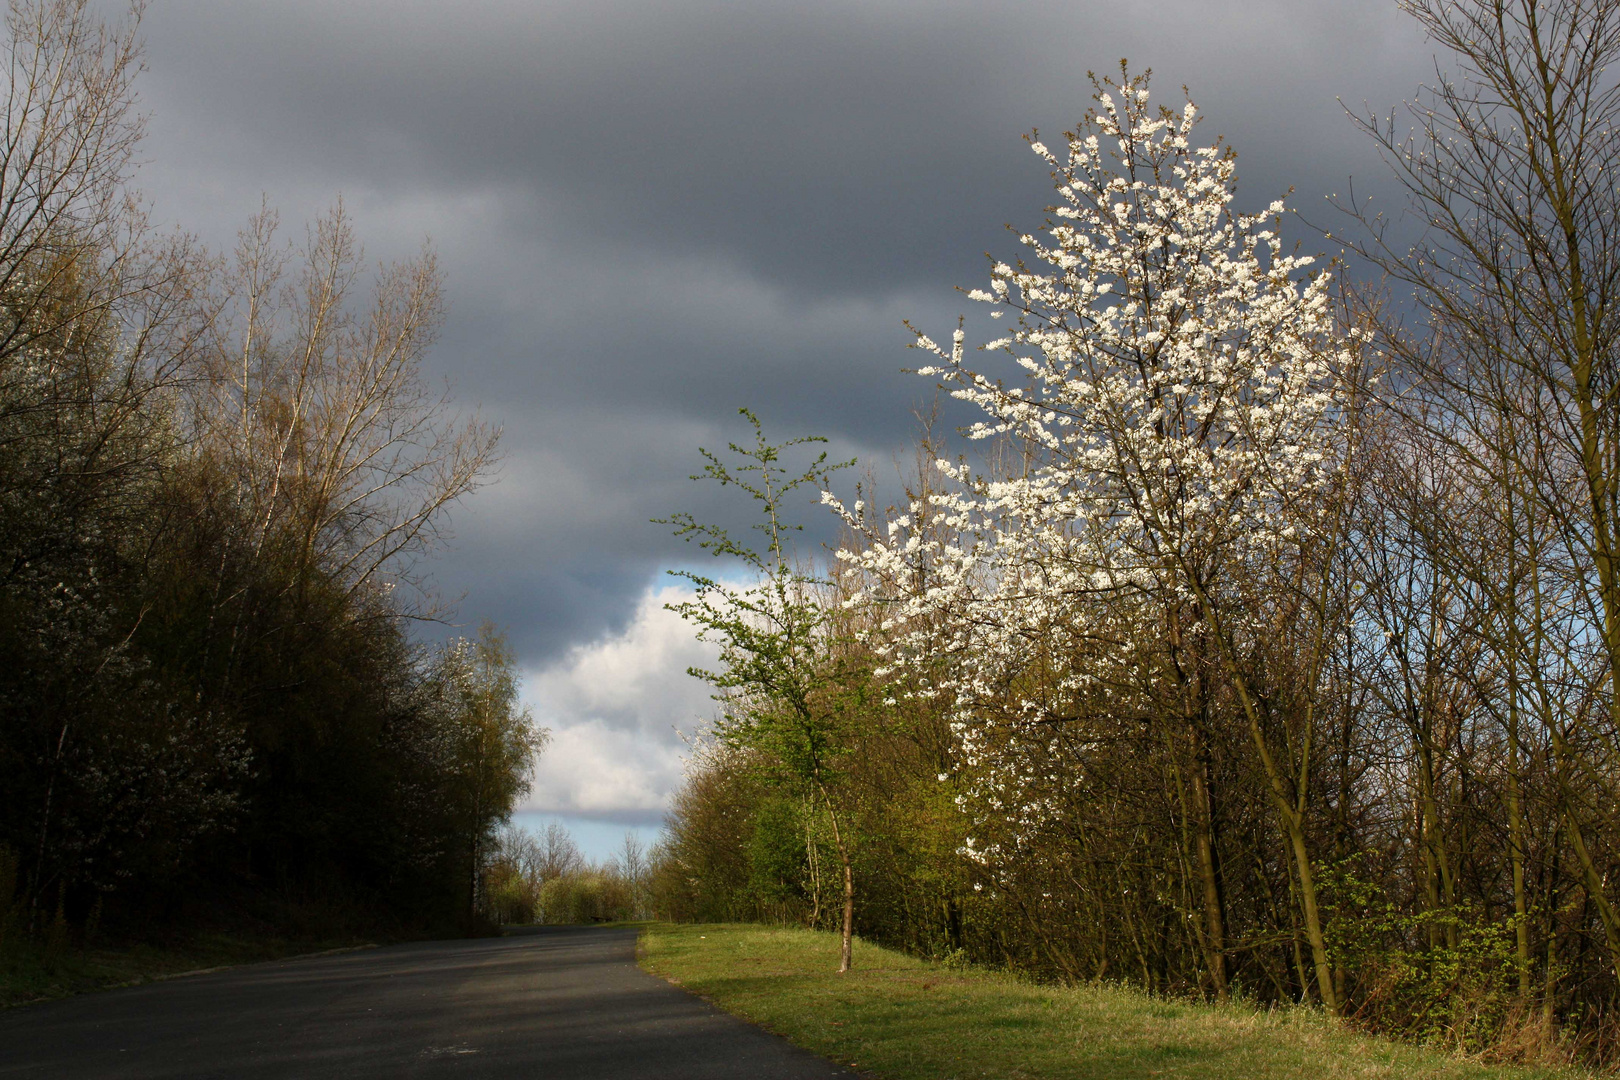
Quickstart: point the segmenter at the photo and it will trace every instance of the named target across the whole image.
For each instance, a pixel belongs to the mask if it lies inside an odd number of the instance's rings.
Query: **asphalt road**
[[[800,1080],[855,1075],[727,1014],[636,968],[633,929],[559,928],[507,938],[422,943],[243,967],[0,1012],[0,1077],[76,1078],[500,1078],[647,1080]]]

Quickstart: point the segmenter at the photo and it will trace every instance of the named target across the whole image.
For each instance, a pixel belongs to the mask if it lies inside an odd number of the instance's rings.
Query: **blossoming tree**
[[[1235,212],[1235,156],[1221,145],[1194,146],[1197,109],[1189,102],[1178,112],[1150,106],[1146,77],[1130,78],[1123,67],[1117,87],[1097,83],[1096,104],[1061,156],[1032,138],[1032,149],[1052,170],[1058,197],[1045,232],[1021,236],[1027,262],[994,265],[989,288],[968,294],[1014,325],[985,348],[1011,357],[1016,383],[970,368],[960,326],[947,348],[919,332],[916,345],[935,357],[922,371],[984,414],[967,435],[1016,447],[1015,467],[981,472],[964,463],[937,462],[945,486],[878,530],[860,506],[845,512],[871,539],[845,556],[868,584],[857,600],[878,604],[890,670],[929,671],[930,689],[954,700],[963,761],[981,776],[979,796],[1015,825],[1037,821],[1043,806],[1018,794],[1039,768],[1042,725],[1063,721],[1079,697],[1105,697],[1133,676],[1118,669],[1135,662],[1110,645],[1162,634],[1169,659],[1149,679],[1167,682],[1181,715],[1168,719],[1195,744],[1213,698],[1222,693],[1241,711],[1288,843],[1319,994],[1336,1007],[1306,828],[1314,693],[1332,637],[1328,586],[1339,529],[1336,494],[1354,442],[1352,383],[1358,353],[1336,327],[1327,274],[1310,272],[1311,259],[1285,254],[1276,231],[1281,201],[1252,216]],[[1200,770],[1189,778],[1204,910],[1199,933],[1217,995],[1226,993],[1222,908]],[[1298,597],[1288,626],[1258,626],[1245,597],[1259,589],[1287,590]],[[1280,638],[1290,642],[1293,683],[1285,693],[1253,658]],[[1054,677],[1024,682],[1039,689],[1022,695],[1018,675],[1036,663]],[[969,854],[990,862],[998,853],[970,845]]]

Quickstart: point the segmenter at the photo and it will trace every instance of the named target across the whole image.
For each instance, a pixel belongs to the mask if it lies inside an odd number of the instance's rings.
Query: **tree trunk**
[[[1515,918],[1515,959],[1518,970],[1518,983],[1521,1005],[1527,1006],[1530,998],[1531,963],[1528,924],[1528,908],[1525,890],[1525,847],[1521,784],[1517,674],[1513,652],[1509,651],[1509,726],[1507,807],[1509,822],[1509,852],[1511,864]]]
[[[847,973],[852,967],[852,950],[854,895],[852,867],[847,844],[829,793],[824,784],[817,784],[827,808],[835,845],[839,855],[842,873],[843,891],[843,903],[841,933],[841,954],[839,974]]]
[[[1302,913],[1321,1000],[1329,1012],[1339,1011],[1319,909],[1318,896],[1304,828],[1304,783],[1308,778],[1308,745],[1305,751],[1297,791],[1290,791],[1290,779],[1282,774],[1267,742],[1260,714],[1260,707],[1239,667],[1219,616],[1197,578],[1189,574],[1189,583],[1205,617],[1240,702],[1276,808],[1287,836],[1299,886]]]
[[[854,903],[854,895],[851,865],[846,853],[841,849],[844,897],[842,914],[840,974],[849,972],[852,965],[853,913]]]
[[[1193,826],[1193,843],[1198,869],[1205,926],[1199,936],[1217,1001],[1229,999],[1229,983],[1225,960],[1226,950],[1224,900],[1215,840],[1215,801],[1209,780],[1211,756],[1207,734],[1207,699],[1201,659],[1186,647],[1178,605],[1169,609],[1167,630],[1171,649],[1170,665],[1180,690],[1184,724],[1192,742],[1193,757],[1191,806],[1181,790],[1181,777],[1174,746],[1169,746],[1172,767],[1176,769],[1178,794],[1182,794],[1183,815]]]
[[[1196,761],[1193,770],[1194,801],[1196,805],[1195,838],[1205,917],[1206,957],[1218,1002],[1228,1000],[1229,989],[1225,958],[1225,927],[1223,898],[1214,840],[1212,795],[1207,780],[1207,748],[1200,739],[1200,760]]]
[[[820,869],[820,861],[812,828],[813,804],[807,803],[805,822],[806,852],[811,888],[811,909],[808,919],[809,929],[818,929],[821,917],[822,895],[822,885]]]
[[[1311,947],[1314,970],[1322,1003],[1331,1012],[1338,1012],[1340,1008],[1328,959],[1328,953],[1320,917],[1317,891],[1302,822],[1297,815],[1289,814],[1286,818],[1301,891],[1301,903],[1307,937]]]

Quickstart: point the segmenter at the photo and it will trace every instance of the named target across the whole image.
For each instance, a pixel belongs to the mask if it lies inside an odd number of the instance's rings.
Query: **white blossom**
[[[1088,128],[1069,138],[1063,160],[1037,140],[1030,147],[1054,172],[1058,199],[1044,233],[1024,235],[1025,259],[993,266],[990,286],[967,294],[1016,320],[1009,334],[984,348],[1009,354],[1015,370],[1004,380],[968,366],[960,328],[946,348],[919,332],[915,345],[932,356],[920,370],[984,414],[967,432],[975,440],[1010,438],[1028,465],[996,476],[948,461],[935,462],[937,489],[877,527],[862,506],[844,516],[868,541],[840,556],[867,586],[850,601],[880,611],[871,640],[890,675],[952,707],[960,770],[972,778],[960,805],[982,819],[997,818],[1016,837],[1041,822],[1056,763],[1039,739],[1040,726],[1079,694],[1107,692],[1127,657],[1065,665],[1063,657],[1097,655],[1096,642],[1127,641],[1155,598],[1192,596],[1218,566],[1240,564],[1310,538],[1313,523],[1298,506],[1335,479],[1345,460],[1343,380],[1350,358],[1330,310],[1327,273],[1308,273],[1312,260],[1284,253],[1276,228],[1282,201],[1253,216],[1234,211],[1235,160],[1221,145],[1193,146],[1197,110],[1159,113],[1140,84],[1100,95]],[[984,867],[1013,854],[969,839],[962,853]],[[1021,690],[1016,674],[1039,662],[1050,677]]]

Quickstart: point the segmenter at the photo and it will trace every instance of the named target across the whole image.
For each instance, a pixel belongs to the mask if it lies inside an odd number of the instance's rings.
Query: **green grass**
[[[156,981],[191,972],[276,959],[357,945],[354,938],[311,939],[276,937],[246,937],[221,933],[200,933],[183,942],[161,945],[140,944],[122,948],[70,949],[55,958],[35,942],[18,943],[0,954],[0,1008],[120,986]]]
[[[1214,1080],[1331,1080],[1335,1078],[1423,1078],[1427,1080],[1569,1080],[1590,1075],[1569,1070],[1491,1066],[1351,1032],[1315,1010],[1296,1008],[1268,1011],[1158,999],[1138,991],[1108,986],[1065,988],[1033,984],[1001,973],[952,969],[857,941],[852,974],[836,975],[837,941],[831,934],[753,926],[649,926],[640,945],[643,967],[802,1046],[882,1080],[942,1080],[1042,1078],[1210,1078]]]

